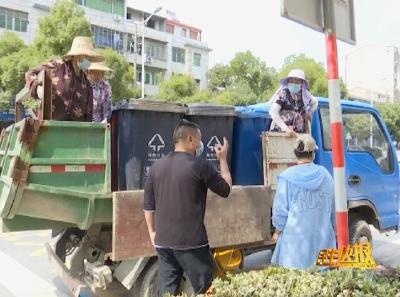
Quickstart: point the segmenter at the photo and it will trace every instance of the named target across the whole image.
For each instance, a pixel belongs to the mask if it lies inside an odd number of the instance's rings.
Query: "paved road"
[[[71,295],[61,281],[56,275],[48,263],[45,249],[43,245],[50,239],[50,231],[37,231],[33,232],[25,232],[5,234],[0,234],[0,297],[71,297]],[[395,267],[400,266],[400,234],[390,234],[387,236],[374,231],[374,257],[377,262],[393,266]],[[271,253],[267,251],[263,251],[245,258],[245,268],[255,268],[260,266],[269,264]]]
[[[0,297],[67,297],[71,296],[67,289],[56,275],[48,262],[44,243],[51,239],[50,231],[37,231],[33,232],[18,232],[14,233],[0,234]]]

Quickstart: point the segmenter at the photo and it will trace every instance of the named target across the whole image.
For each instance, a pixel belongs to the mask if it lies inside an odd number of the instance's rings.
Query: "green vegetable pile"
[[[364,297],[400,297],[400,269],[370,270],[346,269],[323,271],[312,270],[306,271],[284,269],[280,267],[270,267],[261,271],[254,271],[237,274],[230,274],[224,279],[217,279],[213,282],[212,291],[206,296],[215,297],[285,297],[289,296],[296,297],[310,297],[314,296],[333,297],[351,297],[355,296]]]

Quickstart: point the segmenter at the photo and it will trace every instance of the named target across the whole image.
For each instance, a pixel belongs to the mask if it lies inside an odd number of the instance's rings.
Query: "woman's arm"
[[[282,119],[280,115],[281,107],[278,103],[272,103],[271,107],[269,111],[271,117],[275,124],[284,132],[289,132],[290,129],[285,123]]]
[[[287,188],[287,182],[283,179],[279,178],[276,192],[274,200],[272,214],[273,212],[272,219],[272,223],[274,227],[278,230],[278,234],[284,230],[287,221],[289,210],[289,200]]]

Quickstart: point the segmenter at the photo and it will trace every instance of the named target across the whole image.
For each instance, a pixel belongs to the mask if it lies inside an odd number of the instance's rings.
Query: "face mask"
[[[204,145],[202,141],[200,141],[200,143],[198,147],[197,146],[195,155],[196,157],[200,157],[202,154],[204,150]]]
[[[288,83],[288,88],[291,93],[294,94],[298,93],[301,89],[302,84],[294,83]]]
[[[83,71],[87,70],[88,69],[90,65],[90,61],[86,59],[82,59],[79,64],[79,68]]]

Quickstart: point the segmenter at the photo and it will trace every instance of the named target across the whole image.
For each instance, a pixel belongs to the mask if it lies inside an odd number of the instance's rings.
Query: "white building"
[[[392,46],[368,46],[362,47],[347,55],[346,59],[345,80],[348,89],[349,97],[353,99],[363,100],[376,103],[389,103],[400,102],[400,61],[399,48]]]
[[[201,89],[207,88],[207,75],[210,49],[206,43],[202,42],[200,29],[181,23],[177,19],[159,15],[155,15],[150,19],[145,30],[145,93],[149,96],[158,92],[160,83],[165,79],[177,74],[192,74]],[[136,24],[142,22],[151,13],[135,7],[127,7],[125,0],[73,0],[85,9],[86,17],[91,24],[94,40],[97,47],[111,47],[125,56],[129,62],[136,66],[137,72],[137,81],[141,82],[141,42],[142,26]],[[0,0],[0,36],[5,30],[16,31],[26,43],[30,43],[34,38],[38,27],[38,21],[40,17],[47,15],[54,0]]]

